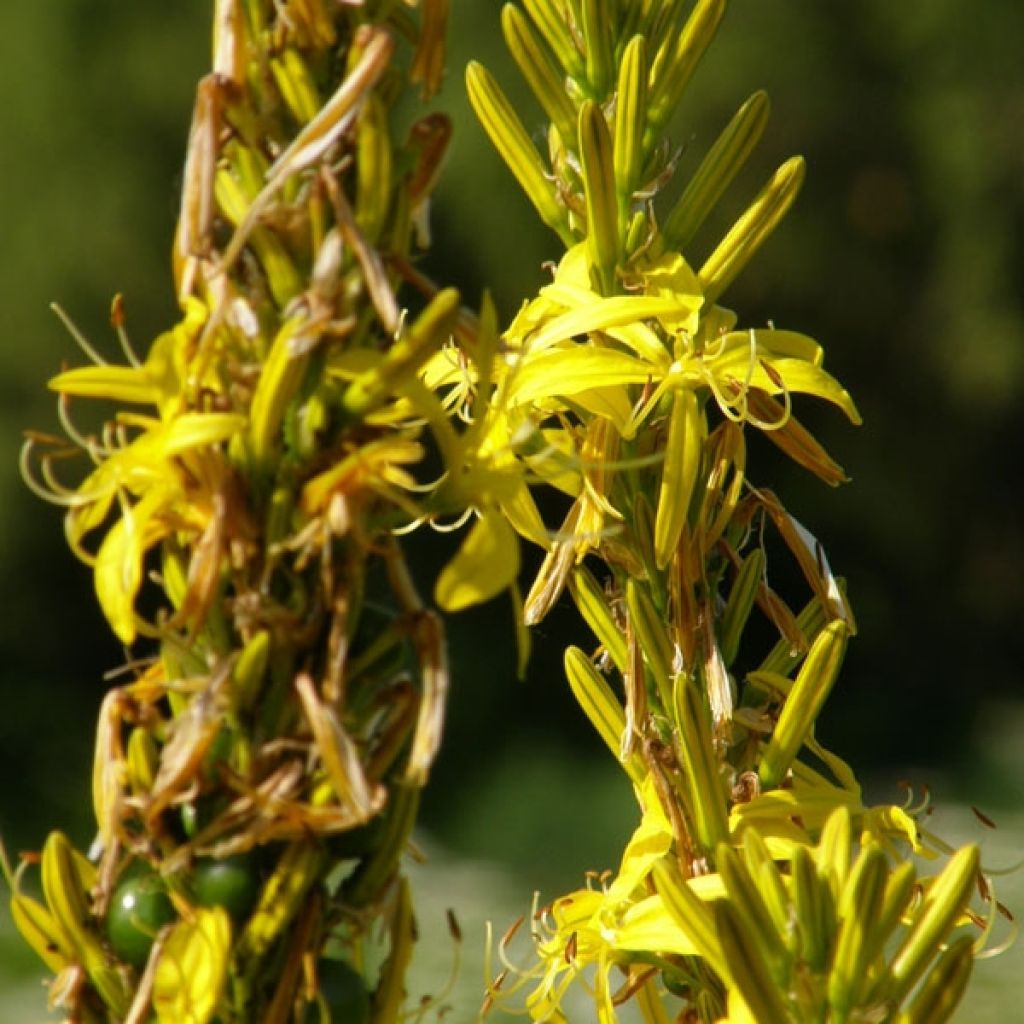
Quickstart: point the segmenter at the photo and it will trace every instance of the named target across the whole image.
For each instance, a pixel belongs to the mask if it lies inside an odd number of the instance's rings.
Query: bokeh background
[[[752,454],[752,476],[782,494],[791,510],[825,545],[834,569],[847,578],[860,629],[819,732],[860,770],[878,798],[896,798],[896,778],[930,785],[939,806],[935,827],[958,839],[987,831],[965,808],[977,804],[1000,825],[985,841],[991,866],[1006,866],[1024,845],[1024,546],[1022,489],[1024,408],[1024,5],[1015,0],[966,5],[956,0],[760,1],[735,3],[690,90],[674,130],[684,176],[741,101],[760,86],[773,96],[773,116],[763,143],[693,249],[696,263],[781,159],[799,151],[808,159],[808,181],[793,213],[726,297],[750,325],[769,321],[812,334],[826,345],[828,366],[853,392],[866,422],[856,430],[829,409],[799,408],[854,480],[835,492],[793,469],[765,445]],[[47,306],[58,300],[94,343],[114,354],[107,310],[115,291],[126,296],[130,334],[140,348],[175,319],[168,257],[194,85],[208,65],[209,0],[51,0],[0,6],[0,491],[0,831],[9,850],[35,849],[54,825],[88,844],[92,724],[108,672],[124,659],[96,611],[88,572],[66,552],[59,512],[39,503],[18,480],[17,456],[24,428],[56,429],[46,378],[81,355]],[[423,845],[434,853],[419,881],[429,907],[451,903],[476,926],[490,914],[501,931],[538,887],[549,895],[577,884],[584,869],[610,867],[634,823],[629,793],[568,698],[560,667],[561,649],[577,628],[569,609],[557,609],[538,631],[529,678],[514,680],[510,607],[499,602],[453,623],[454,676],[448,741],[427,796]],[[526,124],[539,132],[542,122],[501,47],[496,0],[455,0],[449,79],[438,103],[454,117],[457,130],[434,210],[433,275],[460,285],[472,305],[487,286],[506,316],[543,281],[542,262],[560,254],[473,122],[463,95],[461,69],[471,56],[488,64],[520,102]],[[32,960],[10,940],[9,918],[0,912],[0,1021],[42,1020]],[[1024,962],[1019,950],[982,967],[965,1020],[1002,1021]],[[429,535],[416,541],[424,581],[451,549]],[[452,1019],[472,1019],[473,1001]]]

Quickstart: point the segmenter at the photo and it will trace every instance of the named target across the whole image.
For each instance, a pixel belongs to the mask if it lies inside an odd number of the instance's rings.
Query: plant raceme
[[[212,73],[199,82],[172,266],[183,318],[138,358],[127,341],[120,300],[112,312],[128,365],[111,365],[80,339],[96,365],[62,372],[51,381],[68,441],[31,433],[22,462],[29,484],[65,509],[68,543],[93,568],[98,602],[118,639],[144,647],[101,707],[92,785],[99,838],[88,857],[55,831],[41,850],[42,901],[22,890],[23,865],[5,864],[16,926],[54,975],[49,1002],[70,1020],[93,1022],[393,1021],[444,1012],[438,999],[408,1002],[404,978],[416,936],[410,894],[400,868],[442,730],[448,675],[441,618],[419,597],[402,552],[400,535],[424,523],[475,520],[434,586],[434,602],[449,614],[510,591],[525,659],[527,632],[567,592],[595,636],[590,650],[567,649],[565,674],[580,707],[632,783],[641,818],[618,867],[534,913],[525,959],[506,934],[483,1006],[515,1007],[537,1022],[567,1021],[573,986],[591,995],[587,1018],[610,1024],[626,1002],[647,1022],[943,1022],[953,1013],[997,909],[974,845],[953,852],[922,827],[924,805],[868,805],[849,765],[817,742],[814,727],[856,626],[843,588],[815,537],[748,473],[746,433],[754,429],[830,486],[847,478],[793,411],[801,395],[824,400],[857,424],[860,415],[813,339],[791,330],[745,324],[719,300],[792,205],[805,171],[799,157],[782,164],[709,254],[695,259],[692,242],[764,132],[769,102],[760,91],[745,101],[683,186],[669,131],[676,108],[724,13],[724,0],[529,0],[500,14],[507,46],[550,122],[543,154],[493,77],[477,63],[467,69],[469,99],[486,132],[563,250],[552,277],[501,332],[489,299],[475,316],[413,266],[428,237],[429,200],[452,125],[427,112],[399,139],[394,107],[411,82],[429,98],[442,80],[447,0],[216,0]],[[768,535],[790,553],[808,588],[805,606],[795,610],[768,584]],[[82,397],[113,401],[118,410],[97,437],[76,428],[69,406]],[[545,560],[525,596],[518,593],[521,539],[542,547]],[[757,614],[779,635],[773,647],[758,652],[747,623]],[[535,495],[561,495],[562,522],[544,523]],[[73,486],[58,472],[72,455],[85,454],[89,468]]]
[[[63,371],[51,381],[67,440],[31,433],[22,459],[26,479],[43,496],[65,508],[67,541],[93,571],[99,605],[117,638],[139,649],[101,706],[92,786],[98,837],[88,858],[56,831],[41,849],[42,901],[22,889],[23,871],[6,864],[15,924],[51,971],[50,1005],[69,1020],[172,1024],[399,1019],[414,934],[409,888],[399,868],[441,734],[448,675],[442,623],[418,595],[394,530],[420,516],[422,464],[432,426],[446,439],[452,430],[415,374],[466,317],[452,288],[406,297],[419,312],[404,311],[397,294],[419,281],[410,262],[426,242],[430,194],[451,128],[445,116],[424,112],[400,135],[393,107],[413,83],[429,98],[440,83],[447,3],[218,0],[214,8],[213,68],[198,86],[172,271],[183,318],[138,358],[128,342],[120,299],[112,316],[128,365],[112,365],[82,340],[95,365]],[[70,406],[81,399],[108,399],[118,409],[97,437],[78,430]],[[77,454],[88,465],[76,484],[66,483],[66,463]]]
[[[642,818],[617,870],[552,903],[532,917],[533,954],[524,962],[498,944],[503,964],[484,1005],[519,1003],[533,1021],[559,1021],[573,981],[590,991],[596,1020],[614,1022],[619,1005],[633,1001],[644,1021],[945,1021],[957,1004],[984,936],[962,931],[981,919],[968,905],[976,892],[996,908],[980,873],[977,847],[967,845],[933,873],[916,868],[949,850],[921,826],[922,807],[866,804],[850,766],[816,742],[814,727],[856,627],[846,596],[819,543],[747,469],[746,431],[759,430],[789,457],[832,486],[846,474],[793,414],[798,395],[820,398],[860,423],[852,397],[826,370],[821,345],[794,331],[745,325],[720,299],[790,207],[804,175],[800,157],[782,164],[709,254],[694,259],[691,241],[746,159],[767,123],[768,99],[757,92],[744,103],[682,187],[674,185],[680,161],[665,130],[726,9],[724,0],[678,3],[529,0],[504,6],[501,21],[509,51],[550,121],[545,153],[537,149],[494,77],[477,63],[466,71],[470,101],[485,131],[542,218],[566,248],[551,279],[505,328],[498,349],[467,365],[451,348],[433,357],[424,377],[468,423],[460,486],[475,492],[480,519],[437,589],[441,605],[490,595],[497,582],[477,552],[511,549],[514,532],[546,549],[543,565],[523,601],[523,622],[538,623],[566,589],[594,633],[594,650],[565,652],[566,675],[579,704],[633,785]],[[791,554],[810,591],[805,607],[793,610],[769,585],[766,536],[773,530]],[[532,494],[552,487],[566,496],[565,518],[552,532],[542,523]],[[779,634],[775,647],[758,655],[744,636],[755,609]],[[510,569],[516,560],[507,553],[491,556]]]

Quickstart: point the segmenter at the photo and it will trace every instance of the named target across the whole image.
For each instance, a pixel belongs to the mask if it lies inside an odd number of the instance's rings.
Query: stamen
[[[108,365],[106,361],[91,344],[58,303],[51,303],[50,307],[79,346],[92,362],[100,366]]]
[[[141,368],[142,362],[135,352],[128,337],[125,327],[124,297],[119,293],[114,296],[111,307],[111,323],[115,330],[122,350],[129,364],[136,368]]]

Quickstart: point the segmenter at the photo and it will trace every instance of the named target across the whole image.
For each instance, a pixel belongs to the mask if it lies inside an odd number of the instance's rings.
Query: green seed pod
[[[112,948],[120,960],[137,968],[144,968],[157,932],[176,917],[165,884],[158,874],[148,871],[126,877],[115,889],[106,918],[106,932]]]
[[[190,882],[192,895],[197,905],[211,907],[222,906],[234,921],[239,922],[247,918],[255,906],[260,890],[260,878],[255,858],[250,855],[237,855],[221,859],[203,858],[197,861],[193,869]]]

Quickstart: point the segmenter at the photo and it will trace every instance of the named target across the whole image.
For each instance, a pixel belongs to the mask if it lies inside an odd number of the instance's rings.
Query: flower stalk
[[[50,1005],[71,1020],[93,1022],[396,1021],[403,1010],[414,929],[401,863],[441,736],[448,673],[443,626],[416,591],[393,530],[423,517],[421,471],[434,424],[445,440],[451,428],[417,377],[422,367],[450,338],[460,317],[458,292],[443,288],[418,312],[402,314],[403,268],[427,240],[427,207],[451,126],[441,114],[424,114],[400,140],[392,109],[411,81],[432,95],[443,73],[446,2],[339,4],[313,0],[218,0],[214,13],[213,71],[198,86],[172,271],[183,319],[125,367],[102,362],[53,377],[69,442],[29,439],[23,465],[36,489],[66,510],[67,539],[93,570],[99,604],[116,636],[135,651],[126,681],[104,699],[97,735],[93,789],[98,835],[89,859],[54,831],[41,852],[43,902],[22,893],[20,869],[12,872],[14,921],[51,971]],[[113,400],[119,410],[98,436],[82,436],[68,414],[73,399]],[[78,447],[90,463],[78,484],[66,484],[56,471]]]
[[[641,820],[616,875],[552,902],[534,935],[534,961],[523,967],[501,946],[504,968],[484,1005],[516,1003],[536,1022],[564,1020],[563,999],[574,981],[591,992],[594,1019],[612,1024],[622,1003],[635,1002],[643,1019],[760,1022],[949,1019],[980,939],[949,937],[972,922],[966,907],[981,879],[976,847],[964,847],[937,875],[917,875],[913,854],[937,855],[943,845],[922,830],[912,809],[866,806],[851,768],[816,742],[814,728],[856,627],[848,601],[817,540],[751,474],[745,449],[748,431],[761,431],[792,459],[832,486],[846,480],[841,468],[793,414],[798,396],[817,396],[860,423],[852,397],[826,370],[819,343],[789,330],[745,326],[720,300],[790,209],[804,178],[803,158],[786,160],[708,254],[691,252],[692,240],[752,152],[767,123],[768,99],[758,91],[739,110],[682,185],[666,129],[724,14],[725,0],[662,4],[601,2],[555,4],[532,0],[501,14],[509,49],[551,122],[548,160],[525,138],[496,80],[476,64],[466,73],[472,103],[489,138],[567,249],[550,281],[513,318],[487,382],[495,396],[478,437],[543,437],[544,447],[518,449],[515,464],[532,493],[552,488],[567,496],[568,511],[542,542],[548,554],[524,602],[526,622],[539,622],[566,588],[595,635],[595,650],[567,650],[565,666],[572,693],[635,789]],[[803,610],[791,608],[770,585],[766,533],[774,530],[806,581],[811,596]],[[774,650],[757,655],[748,626],[759,615],[780,635]],[[512,527],[527,539],[521,500],[517,512],[498,502]],[[936,992],[944,977],[956,996]]]

